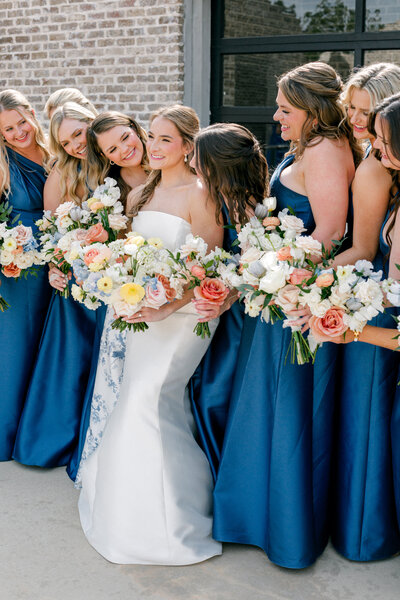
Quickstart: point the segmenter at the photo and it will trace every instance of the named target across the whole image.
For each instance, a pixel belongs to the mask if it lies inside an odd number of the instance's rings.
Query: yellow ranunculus
[[[89,207],[90,208],[92,204],[99,202],[101,201],[98,198],[92,197],[87,200],[87,203]]]
[[[99,290],[106,293],[110,293],[112,289],[113,285],[113,282],[111,278],[107,276],[104,276],[97,281],[97,286]]]
[[[129,304],[132,305],[138,304],[143,298],[145,294],[145,290],[141,285],[133,283],[125,283],[120,289],[120,295],[123,300]]]
[[[97,272],[103,269],[103,264],[101,263],[97,263],[93,262],[88,265],[88,269],[92,272]]]
[[[151,237],[153,238],[148,238],[148,243],[158,249],[161,249],[163,246],[163,242],[160,238],[156,237]]]
[[[127,245],[131,245],[129,244],[135,245],[138,247],[142,246],[145,242],[145,239],[140,235],[134,235],[136,236],[131,235],[123,242]]]

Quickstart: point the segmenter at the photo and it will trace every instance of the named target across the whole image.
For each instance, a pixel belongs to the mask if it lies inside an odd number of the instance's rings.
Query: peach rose
[[[336,307],[330,307],[323,317],[311,316],[309,322],[310,330],[316,340],[321,343],[325,341],[329,341],[330,338],[336,337],[341,335],[349,328],[344,324],[343,317],[345,313],[343,309]]]
[[[84,259],[85,264],[88,266],[93,263],[99,264],[106,260],[110,258],[112,253],[106,246],[101,248],[92,248],[88,250],[85,254]]]
[[[76,241],[85,241],[86,239],[87,231],[83,229],[77,229],[72,233],[74,234],[73,236]]]
[[[300,268],[295,268],[293,272],[291,274],[289,278],[289,282],[293,285],[300,285],[305,281],[306,281],[312,276],[312,272],[306,269]]]
[[[268,230],[272,230],[276,228],[276,227],[280,225],[280,219],[277,217],[265,217],[262,222],[263,226]]]
[[[206,274],[204,267],[197,265],[193,265],[191,268],[191,272],[193,276],[201,280],[205,278]]]
[[[291,254],[291,250],[289,246],[284,246],[277,251],[276,256],[277,260],[284,261],[292,259],[293,257]]]
[[[17,267],[14,263],[10,263],[9,265],[5,265],[2,269],[2,273],[7,277],[9,277],[18,278],[21,272],[21,269]]]
[[[23,248],[22,246],[18,246],[13,250],[13,254],[16,255],[23,253]]]
[[[89,207],[92,212],[96,212],[104,208],[105,205],[101,202],[100,201],[96,201],[96,202],[91,203]]]
[[[164,288],[167,300],[169,302],[175,298],[176,294],[176,290],[172,288],[169,282],[168,278],[161,274],[157,274],[157,279],[160,281]]]
[[[315,282],[317,286],[321,288],[328,287],[334,282],[334,277],[332,273],[328,272],[326,272],[318,276]]]
[[[223,282],[218,279],[206,277],[201,283],[200,286],[194,287],[194,294],[196,299],[201,300],[206,300],[213,304],[221,305],[225,300],[230,290],[225,286]]]
[[[85,241],[88,245],[96,242],[105,243],[108,239],[108,234],[101,223],[96,224],[91,226],[86,232]]]
[[[289,284],[280,289],[277,295],[276,303],[282,308],[284,312],[288,313],[290,311],[296,310],[298,307],[298,299],[300,291],[298,287]]]
[[[19,245],[23,245],[27,243],[32,236],[32,230],[30,227],[26,227],[22,225],[17,225],[14,229],[13,231],[13,235],[16,241]]]
[[[167,301],[165,290],[161,282],[157,281],[155,285],[150,284],[146,286],[145,294],[146,300],[147,305],[153,308],[158,308],[165,304]]]

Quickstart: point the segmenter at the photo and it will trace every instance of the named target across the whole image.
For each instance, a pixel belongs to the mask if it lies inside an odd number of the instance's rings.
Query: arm
[[[354,218],[352,247],[338,255],[333,262],[331,266],[353,264],[360,259],[366,259],[372,261],[375,257],[378,247],[380,229],[385,216],[389,200],[389,193],[392,182],[390,174],[374,156],[370,155],[357,169],[353,184],[353,196]]]
[[[391,329],[373,326],[367,324],[359,335],[358,340],[367,343],[385,348],[391,350],[398,350],[399,346],[398,339],[395,338],[400,332],[396,329]],[[339,344],[354,342],[354,333],[349,330],[344,335],[333,338],[326,338],[327,343],[329,341]]]
[[[304,186],[310,203],[316,226],[312,236],[324,244],[326,248],[330,248],[333,239],[339,239],[344,236],[349,200],[349,187],[352,174],[349,164],[348,145],[341,145],[325,138],[321,143],[305,149],[302,168],[304,177]]]
[[[396,266],[398,263],[400,266],[400,208],[397,213],[396,218],[395,224],[389,234],[392,241],[392,244],[390,252],[389,265],[389,276],[396,280],[400,280],[400,270]]]
[[[60,204],[61,199],[60,195],[61,183],[60,185],[61,177],[59,171],[54,167],[50,173],[47,179],[44,187],[43,198],[44,210],[50,210],[53,214],[57,208]]]

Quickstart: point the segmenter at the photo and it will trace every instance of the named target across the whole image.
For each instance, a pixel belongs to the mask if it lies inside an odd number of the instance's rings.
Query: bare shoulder
[[[370,155],[361,162],[356,171],[353,185],[366,190],[381,188],[388,193],[392,183],[392,179],[389,172],[375,156]]]
[[[191,214],[197,214],[200,212],[210,212],[214,213],[215,211],[214,207],[210,208],[212,204],[211,200],[208,193],[206,189],[200,180],[196,179],[196,180],[188,186],[188,196],[190,211]]]
[[[304,152],[304,161],[321,164],[328,160],[336,159],[343,160],[343,156],[351,153],[350,147],[347,139],[332,140],[325,137],[318,139],[318,143],[316,143],[307,147]]]

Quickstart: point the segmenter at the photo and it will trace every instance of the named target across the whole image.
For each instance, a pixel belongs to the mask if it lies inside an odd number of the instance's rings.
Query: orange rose
[[[277,217],[265,217],[262,223],[264,227],[268,230],[272,230],[276,228],[276,227],[280,225],[280,219]]]
[[[10,263],[9,265],[5,265],[2,269],[2,273],[7,277],[9,277],[18,278],[21,272],[21,269],[17,267],[14,263]]]
[[[334,281],[334,277],[332,273],[328,272],[327,273],[323,273],[317,277],[316,281],[315,282],[317,286],[321,288],[325,287],[329,287]]]
[[[343,309],[336,307],[330,307],[323,317],[312,316],[309,321],[310,330],[317,342],[329,341],[329,338],[336,337],[342,335],[348,328],[343,321],[343,317],[345,313]]]
[[[108,239],[108,234],[101,223],[96,224],[91,226],[86,232],[85,241],[88,245],[96,242],[105,243]]]
[[[92,212],[96,212],[100,210],[105,206],[102,202],[98,201],[90,204],[90,209]]]
[[[193,276],[201,280],[205,278],[206,272],[204,268],[204,267],[197,265],[193,265],[191,269],[191,272]]]
[[[23,253],[23,248],[22,246],[18,246],[14,249],[13,254],[16,255]]]
[[[277,260],[283,261],[292,259],[293,257],[291,254],[291,250],[289,246],[286,246],[279,249],[276,254]]]
[[[168,302],[169,302],[175,298],[176,294],[176,290],[173,289],[170,285],[168,278],[161,274],[159,274],[156,276],[164,288],[166,297]]]
[[[222,305],[229,293],[229,289],[225,286],[223,282],[218,279],[206,277],[201,283],[200,286],[194,287],[194,292],[195,298],[201,300],[205,300],[213,304]]]
[[[306,269],[300,268],[295,268],[293,272],[291,274],[289,278],[289,282],[293,285],[301,285],[303,282],[307,280],[312,276],[312,272]]]

